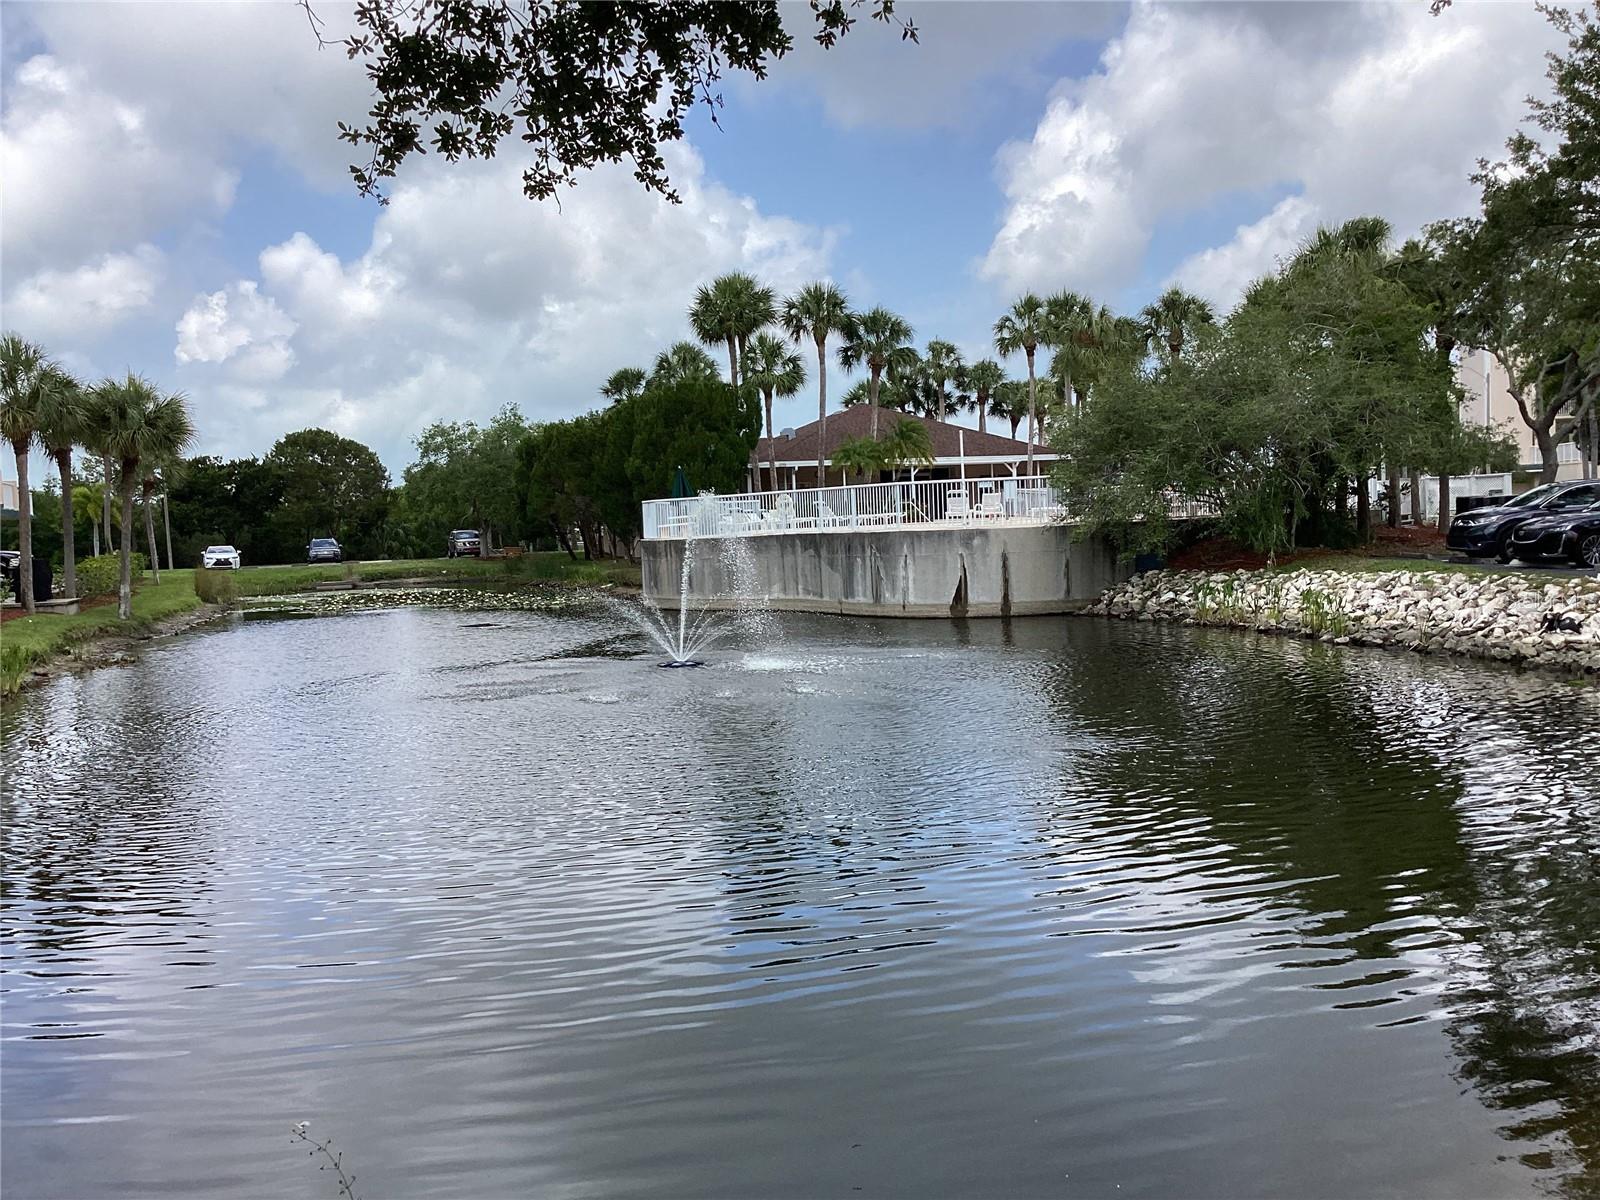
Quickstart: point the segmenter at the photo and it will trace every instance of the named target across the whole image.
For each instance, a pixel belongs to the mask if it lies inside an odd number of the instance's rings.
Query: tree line
[[[1008,316],[1013,335],[1059,346],[1065,339],[1092,352],[1094,402],[1086,405],[1066,379],[1051,434],[1063,458],[1057,472],[1071,508],[1136,549],[1162,545],[1174,494],[1210,501],[1226,530],[1259,551],[1364,538],[1371,527],[1370,482],[1384,479],[1389,522],[1399,521],[1403,475],[1409,474],[1413,517],[1421,523],[1421,472],[1439,476],[1441,528],[1449,519],[1449,477],[1478,469],[1509,470],[1518,462],[1515,446],[1497,430],[1462,423],[1454,363],[1461,348],[1486,349],[1504,366],[1517,410],[1539,445],[1544,483],[1556,478],[1558,441],[1572,436],[1591,475],[1600,461],[1600,89],[1600,25],[1592,13],[1549,9],[1546,15],[1567,38],[1566,52],[1550,55],[1551,100],[1531,102],[1531,118],[1544,139],[1514,133],[1504,162],[1483,165],[1473,178],[1483,191],[1480,216],[1436,223],[1397,249],[1386,221],[1368,216],[1319,230],[1274,272],[1254,282],[1224,321],[1171,295],[1166,338],[1150,356],[1118,357],[1116,328],[1080,309],[1071,323],[1051,317],[1052,303],[1025,296]]]
[[[38,447],[57,468],[61,519],[63,592],[77,595],[73,457],[80,448],[98,461],[102,484],[100,497],[107,544],[111,541],[113,494],[118,501],[119,617],[131,618],[131,568],[135,499],[142,499],[147,543],[155,547],[152,497],[162,484],[162,475],[194,438],[194,426],[183,395],[161,392],[147,380],[132,374],[85,387],[40,348],[13,333],[0,337],[0,433],[13,451],[18,473],[18,547],[20,554],[19,600],[29,614],[35,611],[32,533],[32,494],[29,484],[29,454]]]

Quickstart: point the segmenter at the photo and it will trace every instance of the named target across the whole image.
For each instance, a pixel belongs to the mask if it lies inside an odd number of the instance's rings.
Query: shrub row
[[[120,573],[119,557],[115,554],[105,554],[79,560],[76,564],[77,590],[80,598],[89,598],[116,594],[118,588]],[[143,554],[133,553],[131,557],[131,572],[136,578],[146,570],[147,560]]]

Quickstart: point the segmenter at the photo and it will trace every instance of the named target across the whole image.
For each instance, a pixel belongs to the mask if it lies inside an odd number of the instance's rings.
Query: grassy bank
[[[32,669],[86,642],[109,635],[138,635],[166,618],[194,610],[201,605],[189,571],[168,572],[158,585],[147,574],[137,582],[133,598],[133,620],[120,623],[115,602],[100,604],[72,616],[42,615],[8,620],[0,629],[0,694],[14,694]]]
[[[280,595],[309,590],[318,584],[347,580],[366,582],[410,580],[440,585],[540,582],[545,581],[594,586],[609,584],[639,586],[639,566],[620,560],[593,562],[572,559],[563,552],[543,552],[503,559],[430,559],[338,564],[247,567],[234,575],[240,597]]]

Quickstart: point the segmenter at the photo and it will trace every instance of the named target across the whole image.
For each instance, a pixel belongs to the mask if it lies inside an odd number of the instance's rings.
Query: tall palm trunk
[[[118,611],[119,619],[131,620],[131,556],[133,552],[133,507],[136,463],[131,467],[125,464],[122,473],[120,497],[121,501],[121,521],[119,551],[119,570]]]
[[[738,387],[738,361],[736,339],[730,335],[727,341],[730,369],[730,385]]]
[[[165,540],[166,560],[169,569],[175,569],[171,539],[170,516],[167,493],[163,491],[162,498],[163,520]]]
[[[56,454],[61,493],[62,519],[62,550],[63,558],[62,595],[66,597],[77,596],[75,553],[75,522],[72,498],[72,465],[71,446]]]
[[[826,436],[826,399],[827,367],[825,347],[826,334],[815,338],[818,362],[819,410],[818,450],[817,469],[818,486],[825,486]]]
[[[28,446],[26,442],[13,440],[12,445],[17,467],[18,483],[19,591],[19,598],[27,613],[34,613],[36,609],[33,581],[31,534],[32,530],[31,509],[31,497],[28,474]]]
[[[869,392],[870,420],[870,436],[875,442],[878,437],[878,414],[879,410],[878,401],[880,385],[880,369],[874,365],[871,369]]]
[[[778,483],[773,406],[774,402],[774,389],[769,388],[764,391],[764,401],[769,454],[769,490],[778,491]]]
[[[980,388],[977,396],[978,404],[978,430],[981,434],[986,432],[986,414],[990,396]]]
[[[114,544],[112,529],[112,497],[114,489],[112,469],[112,460],[110,454],[102,454],[102,515],[104,531],[104,541],[108,554]]]
[[[149,557],[155,583],[160,584],[160,558],[156,540],[152,506],[153,489],[146,487],[142,497],[142,507]]]
[[[95,557],[99,557],[101,553],[100,534],[101,527],[99,521],[91,518],[90,527],[92,538],[92,552]]]
[[[1037,388],[1035,369],[1035,347],[1025,347],[1029,382],[1029,402],[1027,418],[1028,435],[1027,472],[1030,477],[1034,474],[1034,446],[1036,434]]]

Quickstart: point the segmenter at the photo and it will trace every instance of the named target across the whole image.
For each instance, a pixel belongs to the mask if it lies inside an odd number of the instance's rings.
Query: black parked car
[[[1512,537],[1511,554],[1516,559],[1532,562],[1545,561],[1569,561],[1579,566],[1600,568],[1600,502],[1578,510],[1564,509],[1558,513],[1529,520],[1519,526]]]
[[[342,562],[342,551],[336,540],[329,538],[313,539],[308,546],[308,563],[331,562]]]
[[[1552,518],[1594,505],[1600,498],[1600,480],[1574,480],[1540,486],[1496,506],[1479,508],[1457,516],[1450,524],[1446,541],[1448,547],[1472,557],[1494,557],[1508,563],[1516,554],[1512,541],[1514,534],[1526,522],[1537,519]]]

